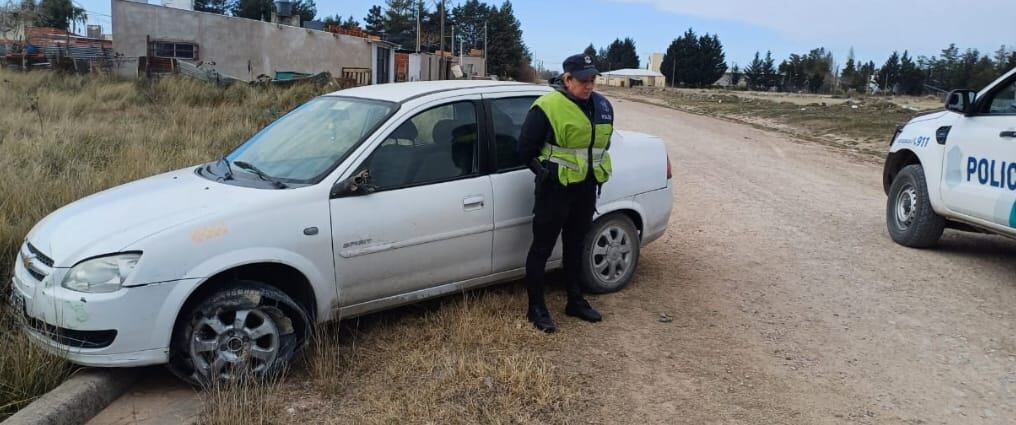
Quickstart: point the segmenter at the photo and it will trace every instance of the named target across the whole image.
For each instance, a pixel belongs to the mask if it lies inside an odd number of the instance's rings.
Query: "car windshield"
[[[393,103],[362,99],[339,97],[318,97],[300,106],[264,128],[226,157],[232,163],[245,163],[253,166],[271,180],[300,184],[313,183],[320,179],[370,134],[396,108]],[[246,171],[234,169],[238,175]]]

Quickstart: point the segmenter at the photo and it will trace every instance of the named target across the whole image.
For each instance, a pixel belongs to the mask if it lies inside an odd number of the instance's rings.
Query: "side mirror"
[[[370,181],[370,176],[369,171],[365,169],[346,179],[335,184],[330,191],[330,199],[345,197],[366,195],[374,192],[376,188]]]
[[[949,92],[946,98],[946,103],[945,107],[947,110],[967,115],[973,112],[973,106],[976,99],[976,92],[972,90],[967,90],[953,90]]]

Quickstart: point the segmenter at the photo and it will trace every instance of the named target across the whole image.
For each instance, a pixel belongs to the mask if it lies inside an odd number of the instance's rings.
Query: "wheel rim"
[[[910,227],[915,219],[918,199],[916,188],[912,185],[908,184],[901,189],[897,197],[895,204],[895,208],[896,222],[900,229],[906,229]]]
[[[609,284],[615,284],[621,281],[631,268],[633,260],[633,238],[622,228],[618,226],[608,226],[597,235],[590,258],[593,275],[603,282]]]
[[[234,311],[225,311],[209,317],[202,318],[195,327],[190,348],[190,355],[195,364],[195,371],[208,378],[227,381],[235,379],[245,373],[261,374],[274,362],[279,352],[280,342],[280,333],[272,317],[258,309],[246,309]]]

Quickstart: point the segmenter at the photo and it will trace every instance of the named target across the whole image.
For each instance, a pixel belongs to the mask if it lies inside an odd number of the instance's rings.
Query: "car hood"
[[[218,183],[202,178],[194,173],[194,167],[154,176],[105,190],[69,204],[55,211],[36,224],[26,239],[44,254],[53,258],[55,267],[68,267],[85,258],[119,251],[133,243],[163,230],[213,213],[229,202],[225,193],[246,189]]]

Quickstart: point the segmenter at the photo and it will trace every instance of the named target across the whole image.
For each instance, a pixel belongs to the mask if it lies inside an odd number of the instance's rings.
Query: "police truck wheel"
[[[288,363],[306,344],[311,332],[311,323],[305,310],[284,293],[271,286],[251,281],[236,281],[211,294],[188,311],[181,315],[174,333],[170,369],[179,377],[193,384],[206,386],[214,383],[235,381],[239,379],[262,379],[274,377],[284,370]]]
[[[890,189],[887,204],[886,215],[888,231],[895,242],[908,247],[917,248],[927,248],[935,245],[943,233],[945,226],[945,220],[934,212],[929,200],[927,186],[923,169],[920,165],[908,165],[901,170],[896,177]]]
[[[615,292],[625,287],[631,280],[638,263],[640,251],[640,238],[634,223],[625,214],[611,214],[601,218],[595,222],[585,240],[583,255],[583,283],[586,291],[592,293],[606,293]]]

